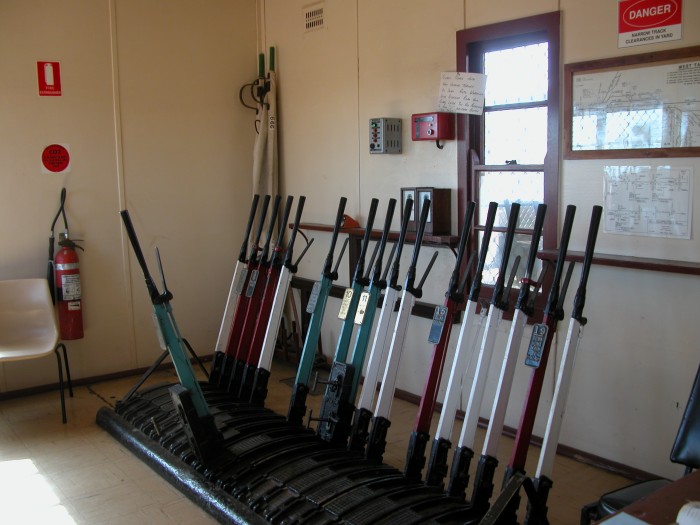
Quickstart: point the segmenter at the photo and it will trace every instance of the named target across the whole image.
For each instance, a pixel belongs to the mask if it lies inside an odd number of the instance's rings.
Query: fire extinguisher
[[[55,258],[55,274],[56,296],[61,339],[66,340],[79,339],[83,337],[82,298],[81,282],[79,264],[79,258],[77,252],[78,245],[67,237],[67,233],[59,235],[59,243],[60,249]]]
[[[61,205],[52,225],[49,253],[49,282],[53,283],[52,290],[58,313],[61,340],[75,340],[83,337],[82,301],[82,290],[77,249],[83,249],[69,238],[68,226],[64,208],[65,202],[65,187],[61,194]],[[59,234],[59,240],[58,244],[60,248],[57,254],[53,258],[53,244],[55,223],[62,213],[63,216],[65,231]]]

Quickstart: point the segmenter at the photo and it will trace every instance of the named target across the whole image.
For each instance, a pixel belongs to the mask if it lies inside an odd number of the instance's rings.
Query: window
[[[470,250],[476,250],[480,245],[489,202],[496,201],[499,205],[483,276],[482,297],[489,298],[498,273],[501,258],[499,247],[503,244],[511,203],[518,202],[521,206],[516,235],[510,256],[510,265],[519,254],[522,259],[514,284],[515,289],[524,270],[537,205],[544,202],[548,206],[541,246],[546,249],[557,248],[557,232],[559,160],[559,12],[459,31],[457,35],[458,70],[487,74],[484,114],[480,116],[458,115],[459,167],[459,213],[462,217],[467,201],[476,201],[475,231],[479,234],[471,237]],[[541,265],[537,265],[534,276],[538,275]]]

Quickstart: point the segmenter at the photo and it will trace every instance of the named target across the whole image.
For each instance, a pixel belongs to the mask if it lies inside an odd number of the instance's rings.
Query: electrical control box
[[[399,118],[371,118],[369,121],[369,153],[374,154],[394,154],[402,152],[402,120]]]
[[[430,140],[434,141],[445,140],[455,140],[455,113],[435,112],[433,113],[412,114],[412,126],[411,135],[413,141]]]

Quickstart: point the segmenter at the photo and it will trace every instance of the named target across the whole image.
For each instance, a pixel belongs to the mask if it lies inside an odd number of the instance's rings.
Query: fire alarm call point
[[[416,141],[427,140],[437,141],[442,140],[453,140],[455,137],[455,121],[453,113],[437,112],[430,113],[412,114],[412,140]]]

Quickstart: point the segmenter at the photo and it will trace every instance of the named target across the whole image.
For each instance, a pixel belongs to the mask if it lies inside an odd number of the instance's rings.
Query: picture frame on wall
[[[417,199],[416,192],[416,188],[412,187],[410,188],[401,188],[401,206],[402,214],[405,207],[406,203],[409,198],[413,200],[413,204],[410,216],[407,225],[407,232],[415,232],[417,224],[416,203]]]
[[[428,228],[428,224],[432,222],[432,209],[433,193],[431,188],[422,188],[416,190],[417,198],[417,216],[421,217],[422,214],[423,204],[427,199],[431,202],[431,206],[428,212],[426,223],[426,231]]]
[[[426,235],[446,235],[450,233],[451,227],[451,190],[447,188],[419,187],[416,190],[417,200],[416,217],[420,217],[420,213],[424,200],[429,198],[431,203],[425,228]]]
[[[684,48],[608,58],[568,64],[564,65],[564,158],[578,160],[601,159],[690,157],[700,155],[700,139],[692,131],[692,126],[677,125],[682,121],[691,122],[698,111],[691,101],[696,99],[697,82],[692,75],[700,58],[700,45]]]

